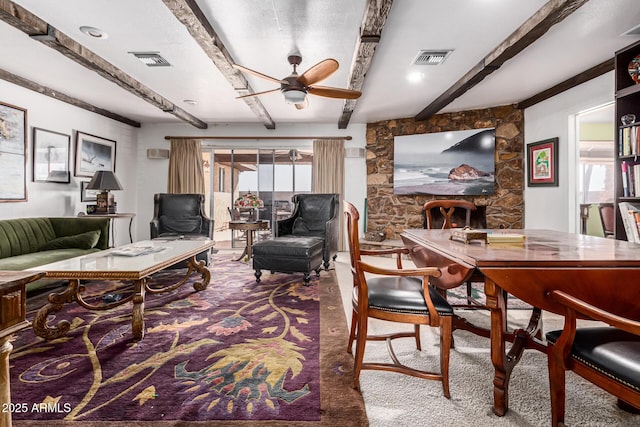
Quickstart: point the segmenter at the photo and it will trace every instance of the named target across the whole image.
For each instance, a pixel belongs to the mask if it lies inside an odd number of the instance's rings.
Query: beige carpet
[[[450,368],[450,381],[451,401],[443,397],[441,383],[388,372],[366,370],[361,375],[361,386],[370,427],[438,426],[549,426],[551,422],[546,355],[533,350],[527,350],[513,372],[510,385],[510,410],[505,417],[496,417],[492,411],[492,393],[493,367],[490,360],[489,340],[464,331],[455,331],[456,347],[451,353]],[[568,373],[566,423],[572,426],[640,426],[640,415],[632,415],[616,408],[616,398],[571,373]],[[396,349],[399,358],[416,367],[438,366],[438,338],[431,328],[422,327],[422,352],[416,351],[412,339],[399,340]],[[346,311],[350,313],[350,295],[352,283],[345,254],[341,254],[336,265]],[[367,345],[365,360],[389,360],[384,342],[372,342]],[[489,313],[481,311],[467,311],[466,316],[475,323],[489,327]],[[511,312],[509,324],[524,325],[529,312],[525,310],[515,310]],[[397,327],[390,323],[372,320],[369,327],[372,333],[385,332]],[[561,318],[545,313],[544,331],[561,328]]]

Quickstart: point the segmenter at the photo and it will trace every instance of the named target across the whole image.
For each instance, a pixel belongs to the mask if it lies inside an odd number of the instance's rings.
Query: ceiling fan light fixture
[[[299,90],[288,90],[283,92],[284,94],[285,101],[290,104],[296,104],[304,102],[306,96],[306,92]]]

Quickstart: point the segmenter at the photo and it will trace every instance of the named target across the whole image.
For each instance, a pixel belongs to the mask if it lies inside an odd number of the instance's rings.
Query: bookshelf
[[[615,52],[615,120],[618,127],[616,134],[616,156],[615,165],[616,171],[615,178],[615,239],[628,240],[619,203],[624,202],[629,202],[640,205],[640,84],[636,84],[629,74],[629,64],[636,56],[640,55],[640,41]],[[629,113],[636,116],[634,123],[622,124],[621,118]]]

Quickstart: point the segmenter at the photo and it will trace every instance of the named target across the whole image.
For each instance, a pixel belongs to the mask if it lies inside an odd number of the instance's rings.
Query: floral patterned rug
[[[67,304],[49,323],[65,319],[72,323],[72,330],[62,338],[44,342],[29,328],[18,334],[11,357],[11,387],[14,425],[23,426],[20,420],[48,420],[48,427],[55,420],[91,425],[120,420],[127,425],[143,425],[150,421],[157,425],[186,425],[185,421],[212,423],[216,420],[256,421],[281,420],[276,425],[326,425],[343,421],[350,425],[366,425],[363,398],[350,387],[351,359],[345,352],[347,331],[334,272],[322,271],[318,279],[314,273],[309,286],[304,286],[301,274],[266,274],[257,284],[249,264],[231,261],[231,256],[216,254],[211,267],[212,279],[206,291],[195,292],[190,282],[170,293],[145,296],[145,337],[139,342],[131,341],[131,303],[106,311],[89,311],[75,304]],[[86,285],[85,299],[95,301],[128,285],[123,282],[95,282]],[[173,283],[181,270],[161,272],[152,279],[156,284]],[[46,302],[46,294],[29,299],[28,319]],[[321,322],[321,299],[331,313]],[[338,397],[350,399],[350,404],[337,403]],[[338,418],[328,420],[330,414]]]

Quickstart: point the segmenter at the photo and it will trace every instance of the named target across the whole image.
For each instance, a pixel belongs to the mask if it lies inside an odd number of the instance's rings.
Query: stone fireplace
[[[524,228],[524,202],[523,198],[524,174],[524,134],[523,111],[512,105],[436,115],[425,121],[417,121],[411,118],[389,120],[367,124],[367,200],[366,231],[383,231],[388,239],[398,239],[401,232],[408,228],[423,228],[422,206],[428,200],[460,198],[471,201],[479,208],[472,217],[474,226],[485,225],[481,228]],[[395,136],[480,128],[496,127],[495,178],[495,191],[493,195],[473,196],[393,195],[393,145]]]

